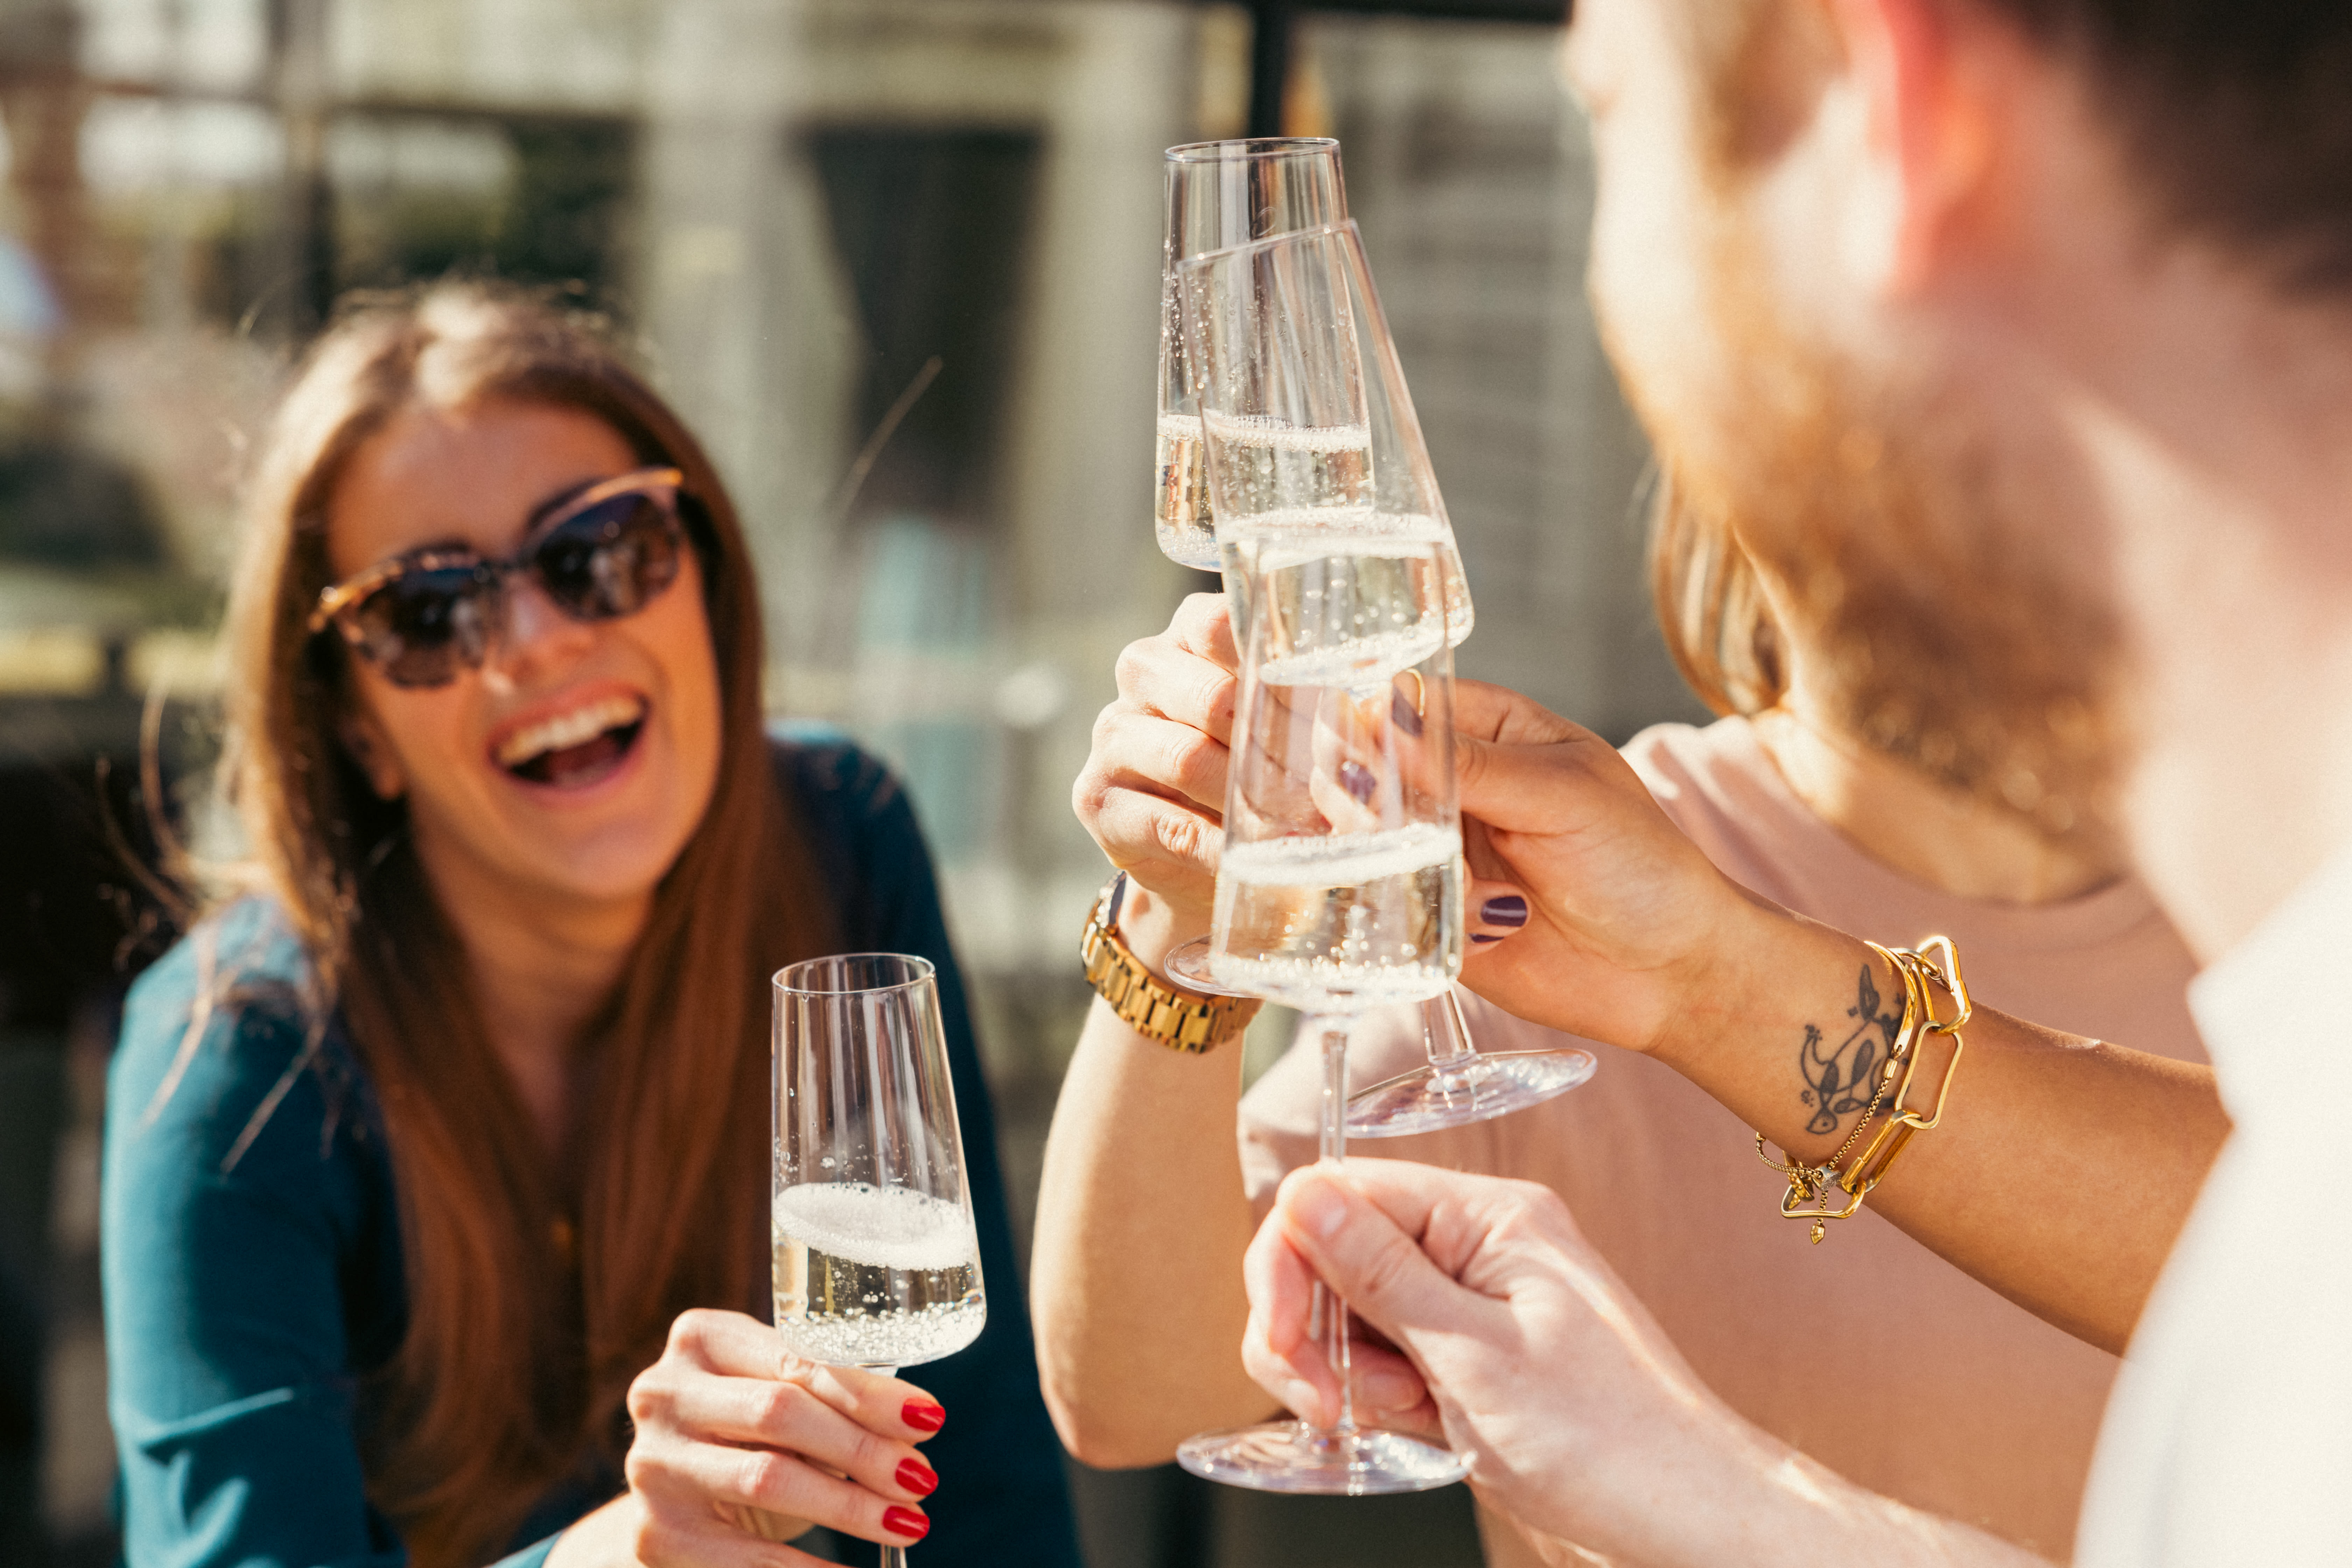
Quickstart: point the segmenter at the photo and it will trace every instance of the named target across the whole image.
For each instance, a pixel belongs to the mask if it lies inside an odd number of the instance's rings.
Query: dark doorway
[[[936,355],[941,367],[892,435],[858,493],[853,517],[912,512],[943,523],[986,527],[993,521],[1002,410],[1008,400],[1021,276],[1041,139],[1033,132],[837,125],[807,133],[806,152],[824,190],[836,250],[854,293],[869,354],[854,406],[854,438],[865,441]]]

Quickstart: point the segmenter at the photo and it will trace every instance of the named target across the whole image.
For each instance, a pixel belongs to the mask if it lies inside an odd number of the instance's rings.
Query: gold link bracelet
[[[1129,951],[1118,931],[1118,918],[1129,878],[1120,870],[1108,882],[1091,910],[1081,937],[1080,952],[1088,983],[1130,1028],[1172,1049],[1188,1054],[1204,1054],[1242,1034],[1263,1005],[1255,998],[1202,996],[1166,985]]]
[[[1817,1164],[1771,1159],[1764,1134],[1756,1135],[1758,1157],[1789,1182],[1780,1205],[1784,1217],[1811,1220],[1811,1242],[1822,1240],[1827,1221],[1854,1215],[1916,1133],[1938,1127],[1966,1043],[1959,1033],[1973,1014],[1956,945],[1947,937],[1937,934],[1921,942],[1922,950],[1940,950],[1940,965],[1920,950],[1866,946],[1885,962],[1905,988],[1905,1010],[1888,1057],[1879,1070],[1871,1100],[1852,1133],[1828,1159]],[[1907,1100],[1921,1056],[1916,1047],[1929,1032],[1948,1036],[1955,1046],[1931,1110],[1924,1113],[1910,1107]],[[1867,1131],[1884,1104],[1891,1115],[1853,1163],[1841,1173],[1838,1164]],[[1952,1017],[1935,1018],[1930,988],[1942,990],[1956,1004]],[[1832,1188],[1845,1195],[1843,1205],[1831,1196]]]

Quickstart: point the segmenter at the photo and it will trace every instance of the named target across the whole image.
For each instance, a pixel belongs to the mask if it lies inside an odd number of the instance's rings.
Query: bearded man
[[[2121,845],[2203,965],[2189,999],[2214,1058],[2228,1126],[2196,1070],[2028,1026],[1980,1004],[1960,1037],[1927,1037],[1918,1071],[1950,1095],[1868,1204],[1919,1242],[2053,1323],[2130,1352],[2100,1437],[2075,1561],[2105,1565],[2343,1561],[2352,1532],[2352,1362],[2341,1309],[2352,1290],[2345,1153],[2323,1120],[2352,1088],[2352,1037],[2325,1000],[2352,904],[2352,12],[2336,0],[1588,0],[1573,28],[1572,72],[1594,117],[1601,183],[1592,278],[1615,355],[1693,505],[1727,520],[1780,612],[1822,627],[1811,679],[1822,705],[1876,746],[2081,846]],[[1292,1175],[1251,1251],[1251,1369],[1295,1409],[1327,1415],[1333,1376],[1304,1333],[1308,1278],[1326,1279],[1402,1353],[1369,1352],[1369,1375],[1410,1380],[1423,1424],[1470,1455],[1482,1496],[1547,1542],[1646,1563],[2011,1563],[2016,1546],[1871,1493],[1748,1423],[1705,1385],[1549,1194],[1487,1178],[1369,1161]],[[1787,1042],[1840,1004],[1872,949],[1737,889],[1673,834],[1616,756],[1549,716],[1499,698],[1472,705],[1462,799],[1533,919],[1465,969],[1467,981],[1510,1011],[1643,1051],[1695,1081],[1805,1167],[1837,1166],[1868,1111],[1819,1131]],[[1925,1331],[1900,1355],[1852,1368],[1852,1407],[1901,1412],[1942,1351]]]

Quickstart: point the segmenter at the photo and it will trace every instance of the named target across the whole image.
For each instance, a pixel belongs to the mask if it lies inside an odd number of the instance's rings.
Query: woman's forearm
[[[1469,958],[1464,982],[1521,1017],[1659,1057],[1698,1084],[1780,1148],[1813,1165],[1836,1157],[1864,1112],[1851,1094],[1865,1045],[1886,1046],[1885,1014],[1902,1015],[1903,985],[1857,935],[1892,945],[1924,941],[1922,931],[1839,933],[1750,893],[1722,874],[1670,823],[1625,761],[1593,736],[1500,689],[1464,683],[1463,801],[1487,877],[1507,879],[1528,895],[1532,918],[1518,934]],[[2048,1321],[2110,1350],[2124,1344],[2229,1127],[2209,1069],[2061,1035],[2000,1015],[2000,995],[1979,994],[1943,1124],[1916,1136],[1868,1205],[1943,1257]],[[1939,1083],[1949,1046],[1935,1038],[1923,1049],[1920,1100]],[[1845,1169],[1864,1142],[1836,1160]]]
[[[2110,1350],[2122,1350],[2229,1126],[2210,1069],[2050,1031],[2002,1015],[1979,996],[1957,1068],[1940,1037],[1928,1037],[1913,1102],[1927,1103],[1948,1069],[1952,1078],[1948,1110],[1939,1127],[1916,1135],[1867,1205],[1952,1263],[2051,1322]],[[1841,1045],[1856,1033],[1867,971],[1883,1010],[1901,1015],[1902,989],[1862,942],[1760,904],[1724,948],[1725,963],[1654,1043],[1653,1051],[1742,1116],[1780,1149],[1816,1163],[1843,1146],[1864,1114],[1843,1092],[1822,1093],[1832,1068],[1851,1074],[1864,1039]],[[1874,1122],[1839,1163],[1850,1164],[1877,1128]],[[1834,1221],[1822,1245],[1836,1246]]]
[[[1167,1461],[1187,1435],[1265,1415],[1273,1405],[1244,1372],[1238,1349],[1247,1312],[1240,1264],[1255,1226],[1242,1180],[1236,1142],[1240,1042],[1199,1057],[1172,1050],[1129,1029],[1097,998],[1066,1076],[1047,1145],[1033,1256],[1031,1289],[1045,1400],[1065,1443],[1086,1463],[1123,1468]]]

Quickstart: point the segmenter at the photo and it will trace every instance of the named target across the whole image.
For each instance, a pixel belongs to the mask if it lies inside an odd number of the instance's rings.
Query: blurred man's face
[[[1591,289],[1609,349],[1665,464],[1692,502],[1727,518],[1759,566],[1794,647],[1797,679],[1827,720],[1857,739],[2028,816],[2053,835],[2104,829],[2113,821],[2115,640],[2104,595],[2087,568],[2098,552],[2055,543],[2078,523],[2052,512],[2032,438],[1990,416],[2005,401],[1967,347],[1971,333],[1951,301],[1894,284],[1882,229],[1884,172],[1869,166],[1862,103],[1822,9],[1805,0],[1581,0],[1568,52],[1568,74],[1591,116],[1599,179],[1591,257]]]
[[[1706,0],[1586,0],[1578,7],[1566,54],[1567,74],[1590,116],[1598,177],[1590,268],[1590,285],[1610,349],[1655,437],[1681,460],[1720,468],[1724,454],[1708,450],[1719,439],[1723,398],[1735,374],[1712,303],[1711,236],[1727,216],[1709,185],[1698,142],[1706,110],[1704,83],[1683,45],[1670,35],[1674,5]]]

